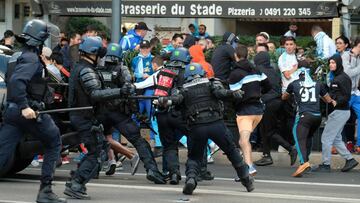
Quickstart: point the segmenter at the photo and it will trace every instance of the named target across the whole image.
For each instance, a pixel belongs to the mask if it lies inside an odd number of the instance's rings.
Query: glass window
[[[5,22],[5,0],[0,0],[0,22]]]

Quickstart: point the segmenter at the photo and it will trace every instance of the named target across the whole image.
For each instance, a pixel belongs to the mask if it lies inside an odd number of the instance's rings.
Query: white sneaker
[[[213,155],[220,150],[219,146],[217,146],[216,143],[214,147],[211,147],[211,157]]]
[[[32,166],[34,167],[38,167],[39,165],[39,164],[38,160],[33,160],[31,163]]]
[[[280,145],[279,144],[278,151],[280,153],[286,153],[284,152],[288,153],[288,152],[285,148]]]
[[[212,156],[210,154],[207,158],[207,163],[210,164],[214,163],[214,160]]]
[[[249,166],[249,175],[251,176],[255,176],[257,173],[257,171],[254,165],[254,164],[250,165]]]

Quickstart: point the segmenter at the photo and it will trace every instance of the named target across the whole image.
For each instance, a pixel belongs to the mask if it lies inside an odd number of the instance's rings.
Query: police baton
[[[93,110],[93,107],[91,106],[87,106],[85,107],[79,107],[69,108],[55,109],[51,110],[37,111],[37,115],[46,114],[58,113],[67,112],[78,111],[89,110]]]

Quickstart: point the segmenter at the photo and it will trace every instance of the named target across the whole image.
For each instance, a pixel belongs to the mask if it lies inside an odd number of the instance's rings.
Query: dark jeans
[[[130,117],[119,112],[113,111],[107,111],[102,115],[98,118],[107,126],[112,126],[118,130],[136,149],[138,153],[140,158],[144,164],[146,170],[159,171],[154,157],[149,144],[142,136],[141,138],[140,130],[136,123]]]
[[[353,109],[351,109],[351,113],[350,117],[347,122],[342,132],[343,139],[345,143],[349,141],[350,141],[355,144],[355,129],[357,117],[356,114]]]
[[[244,178],[248,177],[248,167],[245,163],[234,143],[232,139],[232,136],[222,120],[210,123],[191,126],[190,135],[191,140],[188,152],[188,160],[186,164],[186,174],[187,178],[194,178],[198,176],[200,167],[200,163],[203,157],[204,150],[206,149],[207,144],[207,140],[210,139],[215,142],[224,153],[225,153],[235,169],[239,178]]]
[[[21,112],[17,105],[14,104],[9,106],[6,110],[4,114],[4,123],[0,131],[0,167],[4,167],[8,162],[10,157],[14,155],[17,145],[25,133],[28,133],[34,136],[40,140],[45,148],[44,153],[44,161],[42,167],[41,182],[45,184],[49,184],[53,180],[53,176],[56,162],[60,156],[61,146],[61,142],[59,129],[55,124],[50,115],[46,114],[40,115],[41,120],[37,120],[33,119],[29,120],[22,117]]]
[[[259,125],[260,131],[261,137],[262,135],[263,149],[263,154],[266,155],[270,155],[271,145],[272,147],[271,142],[274,141],[289,151],[291,150],[291,144],[280,135],[278,121],[279,115],[281,112],[283,102],[279,99],[274,99],[274,100],[267,102],[266,105],[265,111],[263,115],[261,123]]]
[[[295,121],[294,128],[294,139],[296,144],[296,148],[298,152],[300,160],[301,165],[302,164],[309,161],[309,156],[311,152],[312,144],[312,138],[315,132],[319,127],[321,123],[321,115],[314,115],[310,113],[304,113],[301,115],[297,116]]]
[[[294,144],[293,136],[292,135],[292,131],[296,114],[296,107],[293,96],[291,96],[288,100],[282,101],[281,111],[279,115],[280,115],[279,121],[280,119],[280,135],[288,142],[292,145]]]

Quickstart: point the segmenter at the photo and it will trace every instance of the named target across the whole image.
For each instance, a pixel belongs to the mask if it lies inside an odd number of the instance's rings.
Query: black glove
[[[160,106],[166,107],[168,104],[168,97],[159,97],[158,102]]]
[[[233,91],[232,94],[234,98],[238,99],[242,99],[244,94],[244,91],[243,91],[239,89],[240,90]]]
[[[122,93],[120,94],[130,95],[135,93],[136,88],[133,84],[127,83],[125,84],[124,84],[120,91]]]

